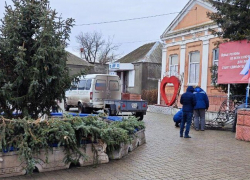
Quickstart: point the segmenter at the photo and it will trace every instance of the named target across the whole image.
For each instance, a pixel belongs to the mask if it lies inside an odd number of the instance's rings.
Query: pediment
[[[190,0],[182,10],[172,22],[164,32],[161,37],[162,38],[163,38],[168,34],[184,29],[188,29],[193,27],[202,25],[203,24],[211,23],[212,21],[207,16],[207,12],[216,12],[216,9],[212,7],[212,6],[208,1],[204,0]]]

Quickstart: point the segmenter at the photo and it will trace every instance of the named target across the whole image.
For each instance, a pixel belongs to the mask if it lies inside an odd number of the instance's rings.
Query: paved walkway
[[[89,167],[76,167],[66,170],[61,170],[52,172],[40,173],[35,174],[10,178],[5,178],[5,180],[30,180],[32,179],[47,180],[123,180],[127,179],[132,180],[150,179],[179,180],[183,179],[202,180],[210,179],[233,180],[246,180],[250,179],[250,143],[236,140],[234,133],[227,131],[216,131],[214,130],[198,131],[191,130],[190,134],[193,138],[189,139],[179,138],[179,129],[175,128],[171,116],[153,113],[148,112],[144,119],[146,126],[146,137],[147,143],[139,147],[121,160],[113,160],[106,164],[102,164],[95,168],[91,166]]]

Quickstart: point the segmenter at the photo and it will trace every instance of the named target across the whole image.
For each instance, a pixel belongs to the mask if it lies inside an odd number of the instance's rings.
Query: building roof
[[[125,63],[129,63],[144,62],[161,63],[161,43],[157,42],[153,42],[151,43],[145,44],[126,55],[120,59],[115,62]]]
[[[84,60],[69,52],[68,51],[68,56],[67,61],[66,63],[70,65],[74,65],[87,66],[94,66],[88,62]]]

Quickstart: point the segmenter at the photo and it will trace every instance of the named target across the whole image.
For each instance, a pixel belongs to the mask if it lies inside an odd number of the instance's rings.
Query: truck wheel
[[[93,112],[92,108],[86,107],[84,107],[83,110],[84,113],[88,113],[89,114],[93,113]]]
[[[70,105],[69,107],[65,101],[64,103],[64,107],[65,111],[69,111],[70,107]]]
[[[109,108],[105,108],[104,111],[108,116],[113,116],[117,115],[117,111],[116,110],[112,110]]]
[[[110,109],[109,108],[105,108],[104,111],[105,114],[107,114],[107,116],[111,116],[110,111]]]
[[[136,118],[138,118],[138,121],[142,121],[144,116],[143,113],[139,112],[138,111],[135,115]]]

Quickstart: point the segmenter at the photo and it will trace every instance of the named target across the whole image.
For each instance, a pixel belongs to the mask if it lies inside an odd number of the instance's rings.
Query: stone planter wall
[[[87,154],[87,156],[88,156],[86,160],[80,159],[80,166],[85,166],[92,165],[98,163],[96,164],[108,163],[109,161],[108,155],[106,153],[106,149],[107,145],[105,144],[97,143],[99,144],[88,144],[84,147],[80,148],[80,151],[83,153]],[[93,150],[94,147],[94,152]]]
[[[248,108],[244,109],[238,110],[237,114],[237,118],[236,133],[236,139],[246,141],[250,141],[250,109]]]
[[[145,135],[145,129],[138,131],[134,134],[132,142],[129,144],[120,143],[120,149],[106,155],[106,150],[107,144],[100,142],[92,144],[87,144],[80,148],[81,152],[87,155],[87,159],[79,159],[79,166],[86,166],[96,164],[108,163],[110,159],[120,159],[127,154],[146,142]],[[37,161],[36,165],[35,165],[39,172],[43,172],[69,168],[70,164],[65,164],[64,159],[65,155],[63,147],[53,147],[53,151],[49,150],[48,155],[48,163],[46,163],[46,154],[45,150],[41,150],[40,154],[34,157]],[[13,152],[0,153],[0,178],[23,175],[26,174],[26,169],[25,171],[26,164],[24,161],[20,161],[18,157],[18,151],[11,151]]]
[[[46,163],[46,153],[43,149],[41,152],[38,156],[35,156],[35,158],[37,162],[35,166],[36,166],[39,172],[54,171],[52,170],[68,169],[70,165],[71,164],[65,164],[63,160],[65,156],[65,154],[63,151],[64,148],[62,147],[53,147],[53,151],[48,150],[48,163]]]
[[[70,164],[65,164],[63,160],[64,160],[65,155],[63,147],[53,147],[53,151],[49,150],[48,155],[48,163],[46,163],[46,154],[45,150],[41,150],[40,154],[34,157],[35,158],[37,162],[35,166],[36,166],[39,172],[43,172],[69,168]],[[26,169],[25,171],[26,164],[24,161],[20,161],[18,157],[17,151],[12,151],[14,152],[0,153],[0,178],[14,176],[22,175],[26,174]],[[91,165],[95,164],[108,163],[109,161],[108,155],[105,153],[106,149],[106,144],[102,143],[98,143],[94,144],[87,144],[80,148],[80,151],[87,155],[87,160],[81,159],[79,161],[80,166],[84,166]]]
[[[18,155],[16,151],[12,151],[14,152],[2,153],[1,151],[0,156],[0,178],[5,177],[16,176],[20,175],[24,175],[26,172],[25,168],[27,164],[19,160]]]
[[[143,129],[144,130],[137,131],[134,135],[133,139],[130,144],[126,144],[122,143],[120,144],[120,148],[117,150],[110,152],[108,152],[108,155],[110,159],[120,159],[126,155],[130,152],[137,148],[139,146],[145,143],[146,142],[145,135],[145,130]]]

